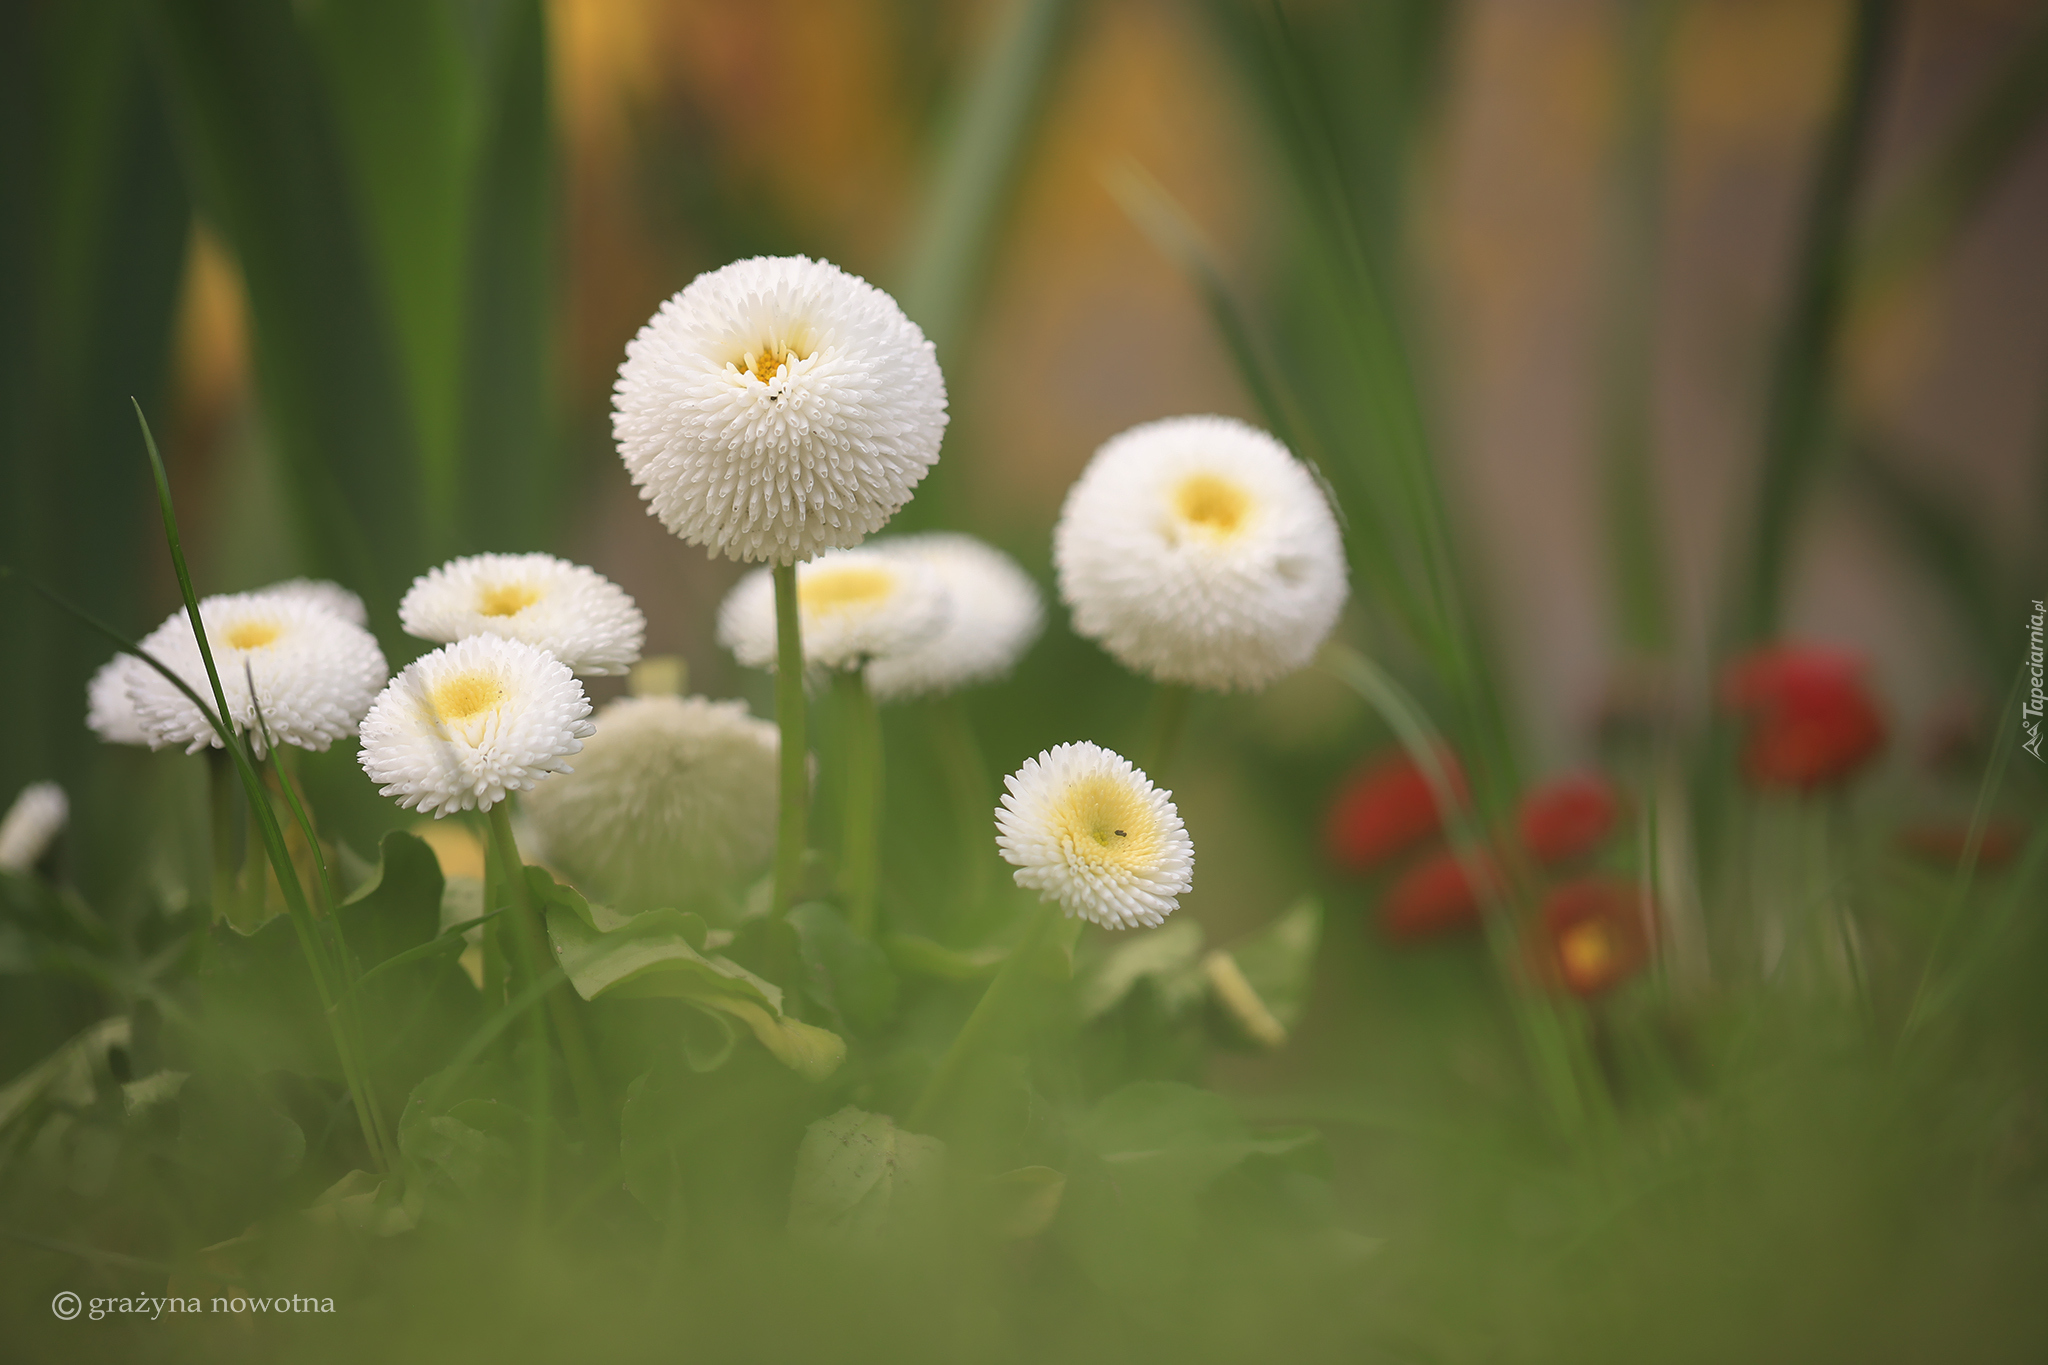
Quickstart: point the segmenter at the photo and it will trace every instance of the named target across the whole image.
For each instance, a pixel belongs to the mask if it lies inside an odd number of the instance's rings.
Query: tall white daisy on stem
[[[1189,688],[1255,691],[1310,662],[1336,622],[1349,593],[1341,536],[1327,497],[1309,470],[1272,436],[1231,417],[1186,416],[1139,424],[1104,443],[1069,493],[1053,538],[1060,593],[1071,610],[1076,632],[1094,640],[1128,668],[1153,678],[1162,687],[1151,760],[1156,768],[1169,756],[1185,718]]]
[[[789,907],[805,846],[807,775],[796,564],[827,549],[852,547],[891,518],[937,459],[947,419],[945,388],[932,345],[887,294],[830,264],[801,257],[759,257],[707,272],[665,303],[629,345],[614,392],[614,432],[623,461],[654,515],[675,535],[715,556],[770,563],[777,625],[777,721],[781,731],[781,785],[774,901],[778,914]]]
[[[1169,792],[1162,791],[1127,759],[1086,741],[1060,745],[1031,758],[1005,781],[1007,791],[995,813],[998,851],[1016,868],[1015,884],[1039,892],[1043,903],[934,1072],[905,1124],[916,1131],[940,1116],[975,1051],[1016,992],[1031,961],[1062,914],[1112,930],[1157,926],[1178,908],[1178,897],[1192,889],[1194,848]]]
[[[508,885],[515,910],[511,937],[521,990],[542,992],[586,1123],[599,1135],[609,1130],[609,1118],[578,1012],[566,980],[543,986],[552,958],[509,817],[509,796],[571,769],[567,762],[595,732],[589,700],[568,666],[547,651],[523,641],[483,633],[437,649],[408,665],[380,694],[361,724],[358,762],[383,795],[438,818],[469,809],[485,812],[499,877]],[[534,1013],[535,1041],[529,1083],[537,1114],[545,1114],[547,1099],[546,1021]],[[543,1175],[541,1123],[535,1123],[535,1175]]]

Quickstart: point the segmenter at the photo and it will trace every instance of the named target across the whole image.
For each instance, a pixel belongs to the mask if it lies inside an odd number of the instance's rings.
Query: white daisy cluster
[[[886,293],[830,264],[799,257],[745,259],[702,275],[665,303],[629,344],[614,391],[614,435],[632,480],[666,528],[685,541],[737,560],[795,563],[828,549],[851,547],[887,522],[937,459],[947,420],[945,385],[931,344]]]
[[[1178,896],[1192,889],[1193,846],[1169,793],[1161,791],[1127,759],[1089,742],[1062,744],[1025,761],[1019,771],[1005,779],[1006,792],[995,814],[998,847],[1005,860],[1016,866],[1015,883],[1061,903],[1068,912],[1110,929],[1159,925],[1178,907]]]
[[[1077,632],[1098,642],[1124,665],[1160,681],[1222,690],[1259,688],[1308,663],[1329,633],[1349,593],[1340,534],[1326,497],[1309,471],[1270,435],[1230,418],[1197,416],[1166,419],[1133,427],[1104,444],[1070,491],[1055,532],[1054,557],[1061,591]]]
[[[645,634],[644,615],[626,592],[594,570],[542,553],[482,554],[450,561],[416,580],[400,604],[400,622],[408,635],[445,644],[483,633],[519,640],[549,651],[579,676],[625,674],[639,658]]]
[[[590,704],[570,669],[550,653],[530,644],[493,635],[477,635],[435,650],[412,663],[382,691],[362,722],[359,762],[384,796],[395,798],[401,807],[443,816],[452,811],[489,808],[515,790],[530,790],[544,777],[569,770],[563,760],[581,750],[583,740],[594,734]]]
[[[950,690],[1003,675],[1037,637],[1043,627],[1043,608],[1037,588],[1014,560],[975,538],[948,532],[883,540],[852,550],[830,552],[796,568],[800,634],[807,665],[830,669],[863,668],[876,699],[886,701]],[[720,607],[719,638],[742,663],[770,669],[776,665],[776,624],[771,575],[763,569],[743,578]]]
[[[623,909],[690,905],[711,888],[765,867],[774,844],[778,786],[779,732],[773,724],[753,718],[741,702],[656,694],[615,700],[597,714],[597,730],[577,760],[576,770],[536,789],[523,804],[552,864],[588,891]]]
[[[41,859],[64,828],[69,816],[68,800],[62,788],[53,782],[37,782],[23,789],[0,820],[0,871],[27,872]]]
[[[321,596],[287,584],[284,589],[209,597],[198,605],[228,709],[227,721],[247,733],[260,754],[271,740],[321,752],[352,732],[390,672],[371,633],[325,606]],[[109,742],[144,742],[155,748],[182,744],[189,753],[223,743],[199,706],[154,669],[125,654],[102,668],[89,685],[89,725]],[[212,705],[212,688],[188,615],[180,609],[141,642],[141,647]]]

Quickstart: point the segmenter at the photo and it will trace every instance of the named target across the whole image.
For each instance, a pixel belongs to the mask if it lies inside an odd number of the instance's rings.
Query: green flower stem
[[[536,916],[504,800],[488,811],[487,822],[491,837],[488,864],[494,863],[512,909],[505,932],[512,942],[511,990],[537,992],[544,965],[535,955],[526,929]],[[553,1125],[547,1022],[540,1009],[525,1011],[528,1127],[527,1213],[532,1231],[538,1231],[545,1219],[548,1166],[547,1131]]]
[[[960,882],[956,890],[957,903],[967,913],[979,908],[987,892],[989,860],[986,855],[990,840],[990,816],[995,804],[990,789],[987,764],[963,702],[956,693],[939,698],[928,706],[931,734],[937,750],[949,805],[959,822],[957,841],[961,863]]]
[[[778,644],[775,701],[776,718],[780,733],[779,821],[773,885],[773,913],[778,916],[788,913],[801,875],[807,839],[806,821],[809,792],[805,722],[804,670],[794,564],[776,564],[773,569]]]
[[[1057,903],[1035,907],[1022,937],[1013,949],[943,1057],[905,1121],[905,1130],[924,1133],[932,1122],[943,1116],[944,1108],[952,1098],[969,1061],[977,1053],[1025,983],[1031,966],[1052,928],[1060,922],[1063,913]]]
[[[603,1145],[616,1139],[592,1052],[568,984],[565,980],[546,993],[547,1020],[535,1013],[535,1024],[544,1052],[547,1021],[551,1021],[562,1049],[572,1090],[592,1141]],[[489,811],[491,833],[502,866],[511,885],[513,906],[511,934],[526,982],[539,982],[552,964],[545,928],[524,874],[524,866],[510,823],[508,801],[499,801]]]
[[[1155,686],[1145,757],[1145,772],[1156,781],[1162,780],[1176,753],[1185,730],[1192,699],[1192,689],[1185,685],[1160,683]]]
[[[844,770],[841,776],[842,830],[839,883],[849,924],[863,939],[875,936],[875,909],[879,878],[878,838],[884,787],[883,746],[879,713],[860,668],[835,672],[832,683],[840,704]]]
[[[234,798],[237,781],[232,760],[223,749],[208,748],[205,752],[208,780],[211,866],[211,891],[208,919],[221,919],[236,892],[237,871],[235,848],[236,812]],[[205,935],[205,922],[200,922],[199,933],[202,943]]]

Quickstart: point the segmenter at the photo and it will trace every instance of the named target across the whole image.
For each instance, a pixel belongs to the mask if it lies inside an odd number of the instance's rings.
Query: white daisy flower
[[[136,674],[154,672],[139,659],[126,653],[118,654],[99,669],[88,683],[88,726],[102,741],[115,744],[146,745],[151,741],[135,709],[129,690]]]
[[[581,676],[625,674],[639,658],[645,634],[645,618],[628,593],[594,570],[542,553],[482,554],[453,560],[416,579],[399,606],[402,629],[415,637],[445,643],[484,633],[523,641],[550,652]]]
[[[29,871],[43,857],[66,824],[69,812],[68,800],[62,788],[53,782],[37,782],[23,789],[0,821],[0,870],[20,873]]]
[[[937,571],[921,561],[871,547],[830,553],[796,567],[796,583],[801,639],[806,664],[817,668],[855,668],[871,659],[913,649],[936,637],[946,627],[950,600]],[[718,638],[742,664],[773,669],[778,659],[773,577],[765,568],[745,576],[731,591],[719,609]]]
[[[1341,537],[1325,495],[1307,468],[1270,435],[1230,418],[1200,416],[1167,419],[1137,426],[1105,442],[1068,495],[1055,533],[1054,554],[1061,594],[1072,610],[1075,631],[1098,642],[1125,666],[1164,682],[1220,689],[1257,689],[1308,663],[1329,633],[1349,593]]]
[[[776,839],[779,735],[776,725],[752,717],[742,702],[653,694],[612,701],[596,715],[596,732],[577,759],[575,772],[540,786],[522,804],[551,862],[598,899],[632,910],[687,905],[737,876],[765,869]]]
[[[888,521],[937,459],[947,419],[945,388],[932,345],[886,293],[830,264],[798,256],[745,259],[702,275],[665,303],[628,346],[614,391],[613,430],[626,468],[656,517],[677,537],[733,559],[796,563],[829,548],[850,547]]]
[[[263,727],[277,741],[320,752],[353,731],[390,671],[371,633],[300,596],[260,592],[209,597],[200,602],[200,612],[227,704],[229,722],[247,732],[259,753],[267,743],[258,728],[258,703]],[[125,669],[128,695],[148,743],[155,749],[181,743],[190,753],[222,743],[200,708],[155,670],[139,662]],[[143,649],[169,668],[211,706],[212,688],[187,614],[179,609],[141,643]]]
[[[1067,911],[1111,930],[1162,924],[1192,885],[1193,847],[1173,802],[1128,760],[1091,742],[1063,744],[1040,754],[1004,780],[1007,791],[995,813],[1000,854],[1017,868],[1015,883],[1061,903]]]
[[[883,701],[949,691],[1005,675],[1043,630],[1044,612],[1037,584],[1008,556],[970,535],[939,532],[880,542],[870,548],[923,563],[935,572],[951,602],[944,628],[921,645],[876,656],[866,667],[867,683],[874,696]]]
[[[384,796],[395,798],[401,807],[441,815],[468,809],[488,810],[510,792],[530,790],[546,777],[571,770],[562,760],[581,751],[581,741],[592,736],[591,705],[568,666],[537,646],[492,635],[477,635],[436,650],[414,661],[379,694],[361,725],[359,763]]]
[[[266,595],[293,597],[328,611],[358,626],[368,626],[368,611],[361,597],[339,584],[328,580],[317,580],[301,577],[280,582],[259,590]]]

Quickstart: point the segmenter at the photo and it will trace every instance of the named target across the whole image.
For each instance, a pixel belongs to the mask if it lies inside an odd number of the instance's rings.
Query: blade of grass
[[[1724,648],[1767,639],[1777,631],[1795,537],[1828,436],[1851,245],[1852,217],[1868,160],[1880,94],[1889,68],[1898,25],[1897,0],[1857,0],[1851,11],[1836,102],[1825,127],[1810,188],[1783,323],[1772,364],[1763,432],[1761,461],[1747,535],[1735,541],[1747,551],[1735,574],[1738,587],[1722,630]]]

